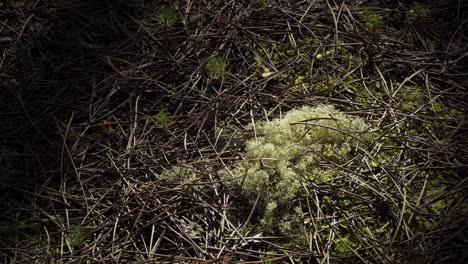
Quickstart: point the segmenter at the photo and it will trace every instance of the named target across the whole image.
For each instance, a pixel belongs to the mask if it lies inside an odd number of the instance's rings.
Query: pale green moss
[[[422,93],[418,90],[414,88],[413,89],[409,88],[408,89],[404,91],[402,100],[402,108],[408,111],[412,112],[417,110],[420,106],[424,104],[424,99]]]
[[[197,174],[195,170],[192,166],[188,165],[184,166],[173,166],[170,168],[161,173],[159,177],[163,180],[169,183],[178,184],[187,184],[192,182],[196,180],[197,178]]]
[[[218,173],[223,178],[230,178],[234,176],[236,184],[240,184],[247,193],[254,196],[260,192],[266,192],[266,196],[261,194],[264,214],[262,225],[278,230],[284,234],[291,234],[301,223],[302,213],[294,202],[305,198],[302,182],[311,181],[318,182],[330,180],[338,174],[327,162],[342,164],[350,158],[352,146],[361,145],[370,138],[368,127],[362,119],[349,116],[328,105],[313,107],[304,107],[290,111],[282,118],[256,125],[257,138],[247,142],[244,162],[240,163],[230,174],[223,170]]]

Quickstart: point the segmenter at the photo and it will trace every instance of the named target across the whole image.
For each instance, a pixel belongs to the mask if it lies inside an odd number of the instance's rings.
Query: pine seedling
[[[374,30],[382,26],[384,21],[382,15],[378,14],[366,7],[367,8],[364,8],[361,14],[361,16],[365,23],[365,27],[371,30]]]
[[[170,28],[174,26],[178,21],[178,14],[176,8],[172,6],[167,6],[162,8],[158,15],[158,23],[164,27],[166,28]]]
[[[205,67],[208,74],[212,79],[220,79],[224,78],[227,74],[227,67],[228,65],[226,61],[223,57],[216,55],[218,56],[214,56],[209,59],[208,60]]]

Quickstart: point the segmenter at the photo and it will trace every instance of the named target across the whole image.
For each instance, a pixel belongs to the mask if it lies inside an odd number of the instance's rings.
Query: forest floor
[[[77,1],[16,0],[0,2],[0,263],[464,263],[468,261],[467,150],[468,24],[465,1],[399,1],[283,0]],[[222,175],[221,171],[233,173],[249,161],[249,144],[263,136],[256,129],[305,106],[312,107],[331,106],[340,113],[365,123],[370,139],[359,138],[345,141],[350,150],[337,160],[326,159],[328,154],[319,153],[311,170],[327,171],[327,177],[314,178],[308,170],[300,172],[290,160],[287,167],[302,186],[291,191],[295,195],[266,216],[272,198],[282,196],[272,175],[256,193],[247,191],[238,181]],[[260,156],[257,171],[266,165]],[[318,119],[339,120],[331,116]]]

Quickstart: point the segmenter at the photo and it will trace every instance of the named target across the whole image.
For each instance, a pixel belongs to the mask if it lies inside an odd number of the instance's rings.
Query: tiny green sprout
[[[260,7],[265,8],[263,7],[268,7],[270,5],[270,1],[268,0],[257,0],[256,2]]]
[[[158,23],[162,25],[163,27],[170,28],[175,25],[178,21],[178,15],[176,7],[170,6],[165,6],[167,7],[163,7],[159,13],[158,18]]]
[[[208,60],[205,67],[208,74],[211,78],[216,79],[222,79],[227,73],[227,63],[225,59],[223,57],[219,56],[214,56],[209,59]]]
[[[264,264],[273,264],[274,262],[274,260],[270,259],[263,259],[262,262]]]
[[[87,241],[87,235],[82,226],[80,225],[73,225],[72,228],[71,233],[69,237],[70,244],[74,246],[78,246],[79,247],[84,245]]]
[[[361,14],[361,16],[363,19],[365,23],[365,26],[369,29],[374,30],[379,27],[383,25],[383,16],[382,16],[379,14],[378,14],[366,7],[367,8],[364,8]]]
[[[423,4],[419,3],[415,3],[413,6],[412,10],[417,19],[423,19],[429,17],[429,12],[425,6]]]
[[[67,134],[67,140],[71,142],[75,142],[79,137],[81,135],[72,129],[69,129],[68,133]]]
[[[171,119],[171,117],[169,113],[163,110],[164,111],[160,111],[158,114],[151,116],[148,118],[157,124],[162,128],[165,129],[169,128],[172,124]]]
[[[345,254],[352,250],[351,249],[356,247],[357,246],[355,242],[353,241],[352,240],[349,235],[348,235],[341,238],[335,240],[334,243],[335,247],[334,248],[336,253],[341,254]]]

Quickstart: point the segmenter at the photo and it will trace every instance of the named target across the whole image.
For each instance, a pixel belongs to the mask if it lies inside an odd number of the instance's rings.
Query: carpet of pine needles
[[[411,11],[413,1],[351,1],[329,0],[304,1],[182,0],[178,2],[176,21],[169,26],[162,23],[158,13],[173,1],[72,1],[17,0],[0,2],[0,262],[5,263],[461,263],[467,260],[467,156],[467,81],[468,67],[466,2],[457,1],[422,1],[430,15],[419,17]],[[357,152],[371,164],[382,152],[391,154],[393,159],[360,170],[359,180],[342,176],[359,168],[337,166],[343,173],[332,181],[315,185],[310,197],[316,221],[324,221],[335,230],[358,230],[365,216],[357,214],[360,204],[337,208],[331,216],[315,202],[324,194],[355,198],[374,205],[375,215],[389,219],[394,231],[385,243],[356,231],[361,243],[358,248],[341,255],[333,251],[332,241],[323,241],[319,224],[309,231],[309,245],[301,248],[287,247],[280,237],[270,236],[258,229],[244,229],[253,201],[245,201],[242,192],[220,180],[215,171],[240,159],[248,134],[245,129],[249,124],[272,119],[293,108],[328,103],[349,114],[361,117],[382,136],[368,149]],[[197,178],[188,183],[176,184],[164,180],[159,175],[172,166],[185,164],[197,169]],[[212,56],[224,57],[228,66],[224,78],[212,78],[205,65]],[[430,195],[430,185],[414,176],[440,174],[446,186],[436,195]],[[370,29],[360,14],[365,6],[384,18],[383,25]],[[404,86],[417,87],[420,95],[412,106],[405,104],[400,90]],[[415,216],[432,224],[424,232],[414,229]],[[428,208],[441,201],[441,210],[431,212]],[[418,194],[411,193],[416,184],[423,187]]]

